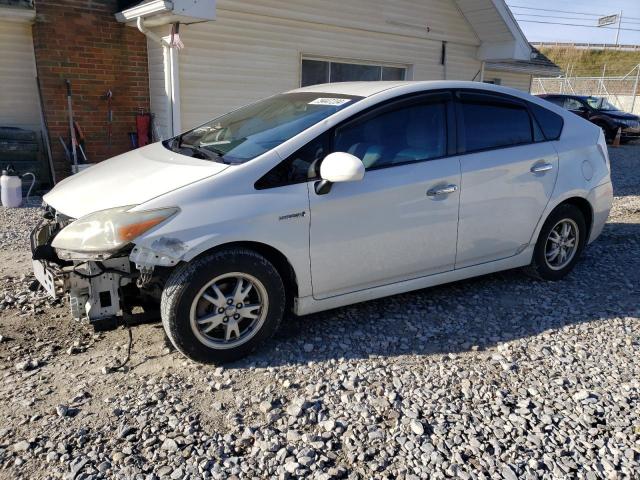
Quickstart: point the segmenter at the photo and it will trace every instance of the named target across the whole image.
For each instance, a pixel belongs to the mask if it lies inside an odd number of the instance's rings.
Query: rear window
[[[563,118],[559,115],[545,108],[530,102],[530,106],[532,113],[541,129],[546,140],[557,140],[561,134],[563,126]]]
[[[523,104],[506,101],[488,95],[476,94],[462,94],[461,110],[464,133],[464,148],[466,152],[519,145],[533,142],[533,134],[530,115],[527,109]]]

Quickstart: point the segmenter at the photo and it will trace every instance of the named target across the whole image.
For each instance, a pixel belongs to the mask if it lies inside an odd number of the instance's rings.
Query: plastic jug
[[[22,181],[19,175],[15,171],[12,165],[8,165],[7,169],[2,170],[0,178],[0,199],[3,207],[14,208],[19,207],[22,203]],[[24,175],[31,175],[33,179],[29,194],[35,182],[35,177],[31,172]]]

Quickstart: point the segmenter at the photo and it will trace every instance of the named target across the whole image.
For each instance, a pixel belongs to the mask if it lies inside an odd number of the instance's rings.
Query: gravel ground
[[[0,478],[120,478],[124,479],[243,478],[492,478],[640,478],[640,199],[640,144],[611,149],[616,204],[602,237],[587,249],[574,273],[559,283],[537,282],[514,270],[353,306],[289,321],[266,347],[249,359],[221,368],[193,364],[166,347],[163,331],[157,323],[135,327],[131,368],[124,372],[102,374],[102,369],[125,355],[127,335],[123,329],[94,335],[91,329],[72,320],[65,307],[30,291],[27,231],[37,220],[36,208],[0,210],[0,373]]]

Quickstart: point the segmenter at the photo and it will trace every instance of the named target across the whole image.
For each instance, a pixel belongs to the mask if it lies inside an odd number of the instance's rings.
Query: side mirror
[[[364,179],[365,167],[361,160],[355,156],[345,152],[335,152],[326,156],[322,162],[320,168],[321,181],[316,183],[315,189],[317,194],[324,194],[329,192],[333,183],[337,183],[354,181],[358,181]]]

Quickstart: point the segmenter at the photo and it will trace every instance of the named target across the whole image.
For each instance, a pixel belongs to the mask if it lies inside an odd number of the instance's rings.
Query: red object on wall
[[[150,124],[151,118],[149,114],[137,114],[136,117],[136,127],[138,139],[138,146],[141,147],[146,145],[150,143]]]
[[[113,14],[119,10],[117,0],[35,0],[37,18],[32,28],[37,71],[42,91],[44,112],[48,126],[51,143],[55,171],[58,180],[68,176],[71,170],[58,137],[68,140],[69,136],[66,95],[64,80],[69,79],[73,86],[73,116],[83,128],[87,158],[92,162],[97,162],[130,150],[129,132],[135,130],[135,114],[141,110],[149,112],[148,71],[146,37],[136,29],[117,22]],[[109,119],[105,112],[107,105],[104,93],[110,90],[113,92],[112,105],[113,114],[111,144],[109,145]]]

